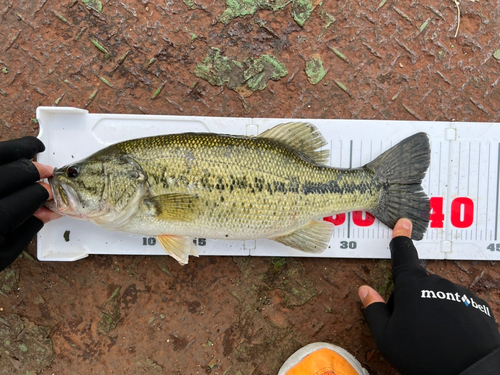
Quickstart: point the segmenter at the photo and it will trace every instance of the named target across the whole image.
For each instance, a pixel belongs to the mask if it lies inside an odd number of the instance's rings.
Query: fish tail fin
[[[428,227],[430,211],[430,202],[428,196],[424,193],[421,184],[430,163],[430,148],[428,135],[424,133],[417,133],[405,139],[369,163],[365,167],[373,171],[384,187],[376,209],[370,211],[375,217],[389,227],[393,228],[398,220],[404,216],[413,222],[412,239],[421,240]]]

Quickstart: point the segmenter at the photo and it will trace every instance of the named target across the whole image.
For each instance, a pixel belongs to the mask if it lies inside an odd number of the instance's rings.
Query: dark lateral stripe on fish
[[[371,186],[366,183],[357,184],[353,183],[350,183],[346,186],[341,188],[338,184],[338,180],[332,180],[326,183],[309,182],[304,183],[302,187],[302,192],[304,195],[315,194],[333,194],[358,193],[362,195],[369,194],[370,196],[373,192],[378,190],[377,186]]]

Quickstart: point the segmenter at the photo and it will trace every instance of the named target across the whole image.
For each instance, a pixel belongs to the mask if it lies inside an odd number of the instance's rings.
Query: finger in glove
[[[392,239],[390,245],[392,264],[392,275],[395,285],[400,275],[406,271],[411,271],[411,275],[418,275],[420,276],[428,274],[420,265],[417,251],[411,239],[405,236],[399,236]]]
[[[32,184],[18,191],[0,199],[0,235],[5,237],[8,233],[13,231],[17,228],[30,217],[34,214],[33,213],[45,203],[49,197],[49,194],[45,188],[39,184]]]
[[[12,193],[18,190],[39,180],[40,178],[39,172],[33,163],[27,159],[20,159],[7,164],[0,165],[0,197],[2,197]]]
[[[32,159],[36,154],[44,151],[45,147],[43,143],[38,139],[34,137],[29,136],[18,139],[2,142],[0,142],[0,164],[6,164],[21,158]]]

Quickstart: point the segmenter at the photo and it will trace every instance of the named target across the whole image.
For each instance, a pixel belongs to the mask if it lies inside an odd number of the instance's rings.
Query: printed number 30
[[[340,248],[343,249],[348,249],[346,248],[352,249],[356,249],[357,245],[356,241],[341,241],[340,244]]]

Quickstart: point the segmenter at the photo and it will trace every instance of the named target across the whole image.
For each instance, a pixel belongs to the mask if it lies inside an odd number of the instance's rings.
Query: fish
[[[428,134],[417,133],[403,140],[364,166],[356,168],[337,168],[329,166],[329,150],[324,149],[327,143],[318,129],[311,123],[286,121],[256,136],[246,136],[211,133],[180,133],[134,139],[110,145],[80,161],[56,169],[49,181],[54,197],[48,207],[63,215],[89,221],[102,228],[156,238],[168,254],[182,264],[187,264],[190,255],[198,256],[192,238],[239,240],[269,239],[308,253],[321,253],[327,248],[335,226],[322,218],[335,214],[358,210],[368,211],[391,229],[399,218],[406,217],[413,221],[412,239],[421,240],[429,224],[430,202],[421,185],[430,163],[430,148]]]

